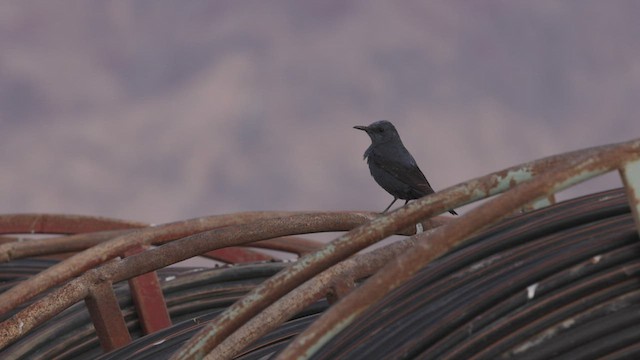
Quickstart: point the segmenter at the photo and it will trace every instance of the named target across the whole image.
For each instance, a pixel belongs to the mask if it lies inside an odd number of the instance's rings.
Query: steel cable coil
[[[640,342],[640,333],[637,328],[637,308],[640,304],[640,245],[625,195],[620,189],[568,201],[533,212],[511,218],[477,236],[458,249],[430,264],[410,281],[388,295],[321,349],[313,358],[320,359],[348,358],[353,359],[401,358],[448,359],[487,359],[510,358],[543,359],[562,356],[573,359],[618,353],[622,355],[639,355],[632,345]]]

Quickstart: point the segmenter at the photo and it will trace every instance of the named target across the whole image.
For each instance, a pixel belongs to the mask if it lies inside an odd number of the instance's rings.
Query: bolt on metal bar
[[[640,158],[640,139],[612,146],[588,149],[580,156],[574,156],[562,166],[557,166],[548,170],[532,180],[517,186],[512,190],[484,204],[446,225],[434,230],[433,234],[427,239],[418,242],[413,251],[407,252],[396,258],[341,301],[331,308],[301,334],[279,355],[277,359],[305,359],[310,357],[323,345],[356,319],[361,313],[388,293],[406,281],[421,268],[453,247],[461,243],[478,230],[494,223],[534,199],[539,199],[591,178],[616,169],[625,163]],[[430,207],[430,195],[415,202],[408,207],[417,211]]]
[[[177,352],[173,355],[172,359],[191,359],[200,358],[222,342],[225,338],[247,321],[279,298],[311,277],[360,250],[392,234],[397,230],[412,226],[421,220],[474,201],[500,193],[551,169],[561,166],[570,167],[593,155],[622,148],[627,151],[636,152],[640,141],[609,145],[571,152],[566,154],[552,156],[480,177],[428,196],[399,209],[373,220],[369,224],[357,228],[328,244],[321,250],[303,257],[286,269],[268,279],[226,310],[198,333]],[[480,224],[476,230],[483,228],[484,224]],[[537,197],[532,197],[528,201],[535,201]]]

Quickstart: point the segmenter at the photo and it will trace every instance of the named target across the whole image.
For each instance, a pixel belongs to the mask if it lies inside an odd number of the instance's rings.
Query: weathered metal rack
[[[259,212],[221,215],[154,226],[135,222],[84,216],[33,214],[3,215],[0,220],[0,262],[19,265],[22,258],[76,252],[66,259],[8,287],[0,294],[0,356],[16,359],[31,339],[52,339],[41,332],[73,309],[86,308],[106,358],[155,338],[148,348],[173,344],[165,354],[175,359],[252,357],[269,354],[281,359],[304,358],[366,357],[365,354],[436,358],[543,358],[551,354],[600,354],[613,358],[639,352],[640,340],[636,319],[639,288],[636,266],[640,200],[640,139],[546,158],[474,179],[416,201],[386,215],[358,212]],[[275,260],[254,248],[274,249],[299,255],[298,261],[284,264],[274,275],[259,279],[217,314],[191,313],[209,319],[194,336],[177,338],[170,336],[177,320],[167,302],[169,282],[161,281],[156,270],[203,253],[228,264]],[[592,177],[618,170],[625,190],[552,205],[555,193]],[[496,196],[460,217],[433,217],[447,210],[491,196]],[[310,233],[348,231],[328,245],[293,236]],[[355,253],[395,233],[412,237],[363,254]],[[61,236],[24,241],[21,234],[61,234]],[[588,326],[596,324],[607,332],[597,333]],[[271,336],[287,333],[277,340],[263,342]],[[235,265],[226,271],[238,271],[246,265]],[[328,297],[330,308],[317,302]],[[518,214],[522,208],[539,211]],[[173,341],[157,339],[160,333]]]

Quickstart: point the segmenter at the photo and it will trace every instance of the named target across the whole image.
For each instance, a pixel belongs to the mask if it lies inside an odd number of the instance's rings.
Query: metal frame
[[[0,243],[0,260],[5,262],[23,257],[75,252],[79,253],[0,294],[0,316],[12,315],[0,325],[0,349],[4,348],[47,320],[79,301],[85,300],[104,350],[112,350],[131,341],[113,293],[112,283],[129,280],[141,321],[147,334],[171,325],[155,270],[194,256],[208,254],[213,258],[232,263],[273,259],[272,257],[240,246],[251,246],[295,253],[301,257],[284,270],[267,280],[216,318],[174,354],[173,359],[191,359],[205,357],[230,358],[257,337],[283,322],[309,303],[328,295],[336,303],[289,345],[279,358],[307,358],[385,295],[405,282],[422,267],[479,231],[520,209],[533,209],[553,203],[555,192],[610,171],[619,170],[625,186],[636,225],[640,231],[640,140],[593,148],[550,157],[507,169],[477,178],[423,198],[386,215],[358,212],[255,212],[213,216],[155,226],[134,222],[92,217],[42,214],[0,215],[0,234],[66,234],[55,238]],[[418,222],[426,231],[405,242],[392,244],[367,254],[350,257],[359,251],[393,234],[413,235]],[[327,245],[299,238],[282,238],[286,236],[329,231],[350,231]],[[504,193],[457,218],[433,216],[475,201]],[[371,275],[369,279],[357,288],[354,280]],[[15,308],[30,301],[30,305],[16,313]],[[43,295],[40,299],[33,301],[34,296]]]

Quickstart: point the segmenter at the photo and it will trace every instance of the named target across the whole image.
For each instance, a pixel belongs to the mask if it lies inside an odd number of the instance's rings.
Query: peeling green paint
[[[506,176],[497,178],[497,186],[496,186],[490,190],[490,194],[493,195],[503,192],[512,187],[512,183],[519,184],[526,181],[531,180],[533,177],[530,167],[526,166],[513,170],[509,171]]]

